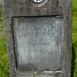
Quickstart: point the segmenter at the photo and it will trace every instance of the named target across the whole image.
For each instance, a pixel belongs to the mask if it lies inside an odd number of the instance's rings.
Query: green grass
[[[74,77],[77,77],[77,17],[73,16],[73,22],[72,35],[72,39],[73,47],[75,51],[76,56],[75,61],[75,66]],[[74,54],[73,57],[75,56]],[[73,50],[73,52],[74,52],[74,51]]]
[[[73,52],[73,58],[74,60],[73,59],[74,64],[73,66],[74,68],[74,72],[73,77],[77,77],[77,0],[73,0],[72,3],[72,11],[73,15],[72,20],[72,26],[73,24],[72,29],[72,37],[73,49],[75,49],[71,52]],[[75,58],[75,56],[76,56],[76,57]],[[75,60],[75,63],[74,61]]]
[[[8,59],[7,53],[6,42],[5,33],[3,31],[3,26],[4,28],[3,23],[3,12],[2,14],[3,10],[2,6],[0,6],[0,77],[9,77],[9,70],[8,72],[9,68]]]
[[[0,77],[9,77],[8,67],[9,63],[8,65],[8,60],[6,48],[6,42],[5,44],[6,39],[5,36],[2,36],[1,40],[0,41]]]
[[[73,0],[72,3],[72,11],[73,15],[72,20],[72,26],[73,24],[72,29],[72,40],[73,48],[72,46],[73,54],[72,67],[72,77],[77,77],[77,0]],[[9,77],[9,75],[8,68],[9,70],[8,64],[9,66],[8,61],[7,53],[6,46],[6,40],[5,35],[1,35],[0,40],[0,77]],[[0,8],[0,35],[2,31],[3,33],[3,17],[2,12],[3,10],[1,5]]]
[[[3,29],[3,12],[2,14],[3,10],[3,9],[1,5],[0,6],[0,33]]]

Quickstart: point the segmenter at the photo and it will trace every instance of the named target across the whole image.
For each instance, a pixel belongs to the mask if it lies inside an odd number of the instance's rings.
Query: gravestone
[[[7,46],[9,58],[10,64],[10,77],[71,77],[71,0],[6,0],[4,1],[5,11],[4,13],[5,17],[5,23],[7,39]]]

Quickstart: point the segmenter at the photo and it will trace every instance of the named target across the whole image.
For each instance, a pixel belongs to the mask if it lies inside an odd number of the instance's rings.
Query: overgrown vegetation
[[[3,10],[3,9],[1,5],[0,6],[0,33],[3,29],[3,12],[2,14]]]
[[[3,30],[3,9],[1,5],[0,6],[0,77],[9,77],[9,73],[8,70],[9,68],[8,59],[6,47],[6,41],[5,34]]]
[[[1,4],[0,6],[0,77],[9,77],[8,67],[9,69],[8,64],[9,66],[8,61],[7,53],[6,46],[6,42],[5,33],[3,33],[3,16],[2,12],[3,10]],[[73,0],[72,3],[72,8],[73,6],[72,10],[73,14],[73,16],[72,20],[73,18],[72,23],[73,24],[72,31],[72,39],[73,49],[72,47],[73,52],[73,56],[72,65],[73,63],[72,68],[72,74],[73,72],[72,77],[77,77],[77,0]]]
[[[8,60],[6,48],[6,45],[5,40],[6,42],[5,36],[2,36],[1,40],[0,41],[0,77],[8,77],[9,76],[8,67]]]
[[[73,77],[77,77],[77,0],[73,0],[72,3],[72,14],[73,12],[72,25],[73,25],[72,28],[72,37],[73,49],[72,53],[73,51],[73,58],[74,60],[73,59],[74,64],[73,66],[74,70],[74,72]],[[75,60],[75,63],[74,61]]]

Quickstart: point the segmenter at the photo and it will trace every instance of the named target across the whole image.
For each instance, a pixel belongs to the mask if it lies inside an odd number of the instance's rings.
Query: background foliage
[[[6,41],[5,34],[3,30],[4,26],[3,25],[3,9],[1,5],[0,6],[0,77],[9,77],[9,70],[8,72],[9,66],[7,54],[6,45]],[[72,52],[73,50],[72,54],[73,58],[72,59],[72,77],[77,77],[77,0],[73,0],[72,3],[72,16],[73,14],[72,21],[72,26],[73,24],[72,29]]]
[[[72,76],[73,77],[77,77],[77,0],[72,0],[72,15],[73,13],[72,22],[72,44],[73,44],[72,48],[73,52],[72,50],[73,55],[72,66],[72,70],[73,68],[72,72],[74,72]]]
[[[8,59],[6,47],[6,41],[5,34],[3,30],[4,26],[3,25],[3,8],[0,4],[0,77],[9,77],[9,73],[8,70],[9,68]]]

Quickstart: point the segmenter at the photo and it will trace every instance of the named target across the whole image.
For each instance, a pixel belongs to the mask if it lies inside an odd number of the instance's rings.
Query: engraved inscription
[[[62,33],[62,18],[56,17],[57,18],[45,17],[32,17],[30,18],[14,18],[13,26],[14,28],[14,32],[16,48],[17,52],[16,50],[18,56],[17,57],[18,69],[21,71],[32,71],[35,67],[35,71],[42,70],[46,71],[59,70],[61,69],[61,42],[62,38],[61,40],[62,36],[61,37]]]

